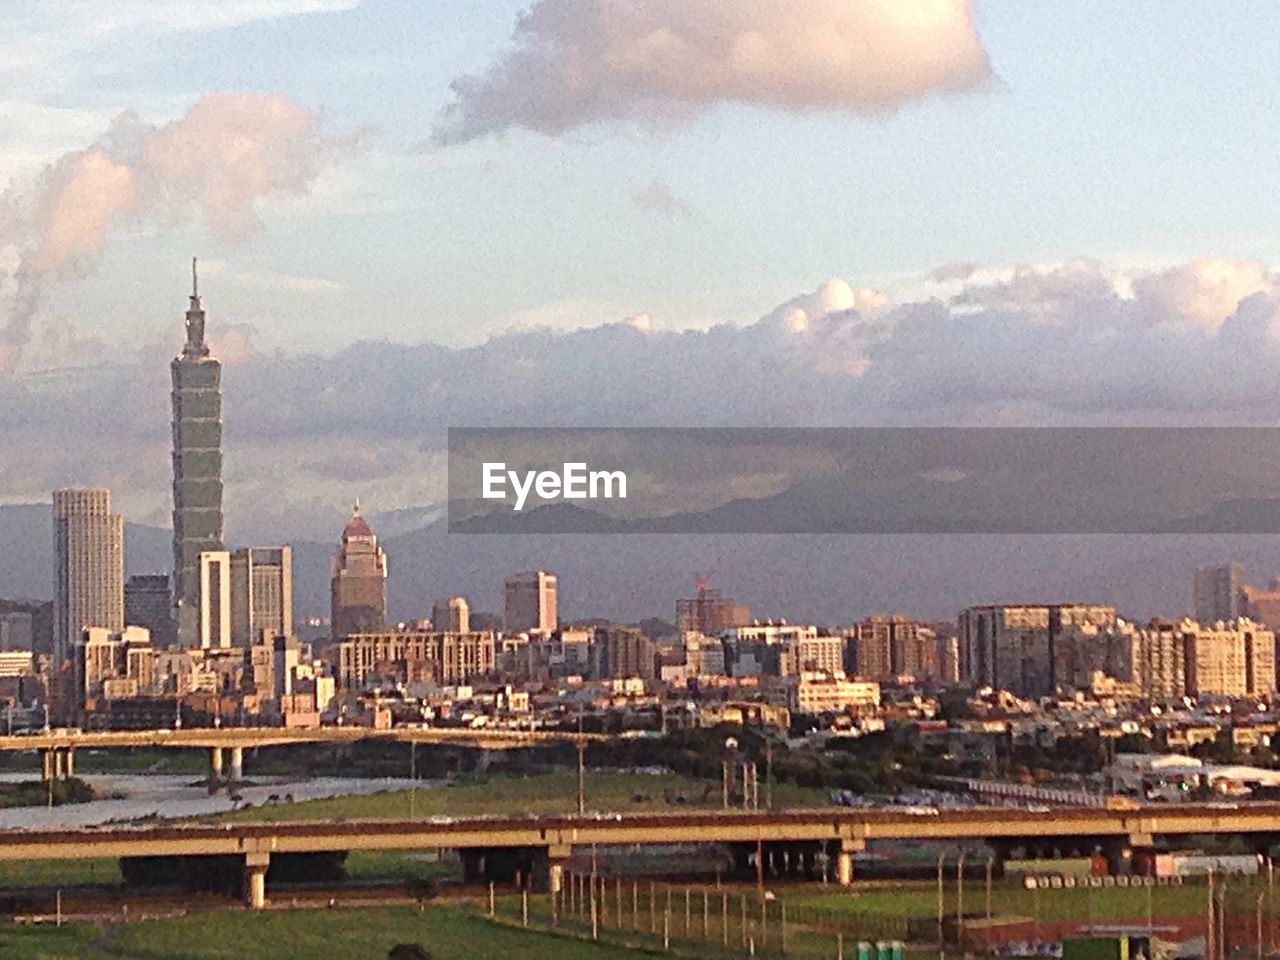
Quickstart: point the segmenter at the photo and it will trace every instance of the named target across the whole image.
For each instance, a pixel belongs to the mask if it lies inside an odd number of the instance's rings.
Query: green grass
[[[87,884],[120,884],[122,880],[117,859],[87,859],[63,861],[12,861],[0,862],[0,888],[25,888],[67,886]]]
[[[511,960],[623,960],[638,955],[624,948],[579,942],[493,924],[482,917],[462,909],[435,907],[420,911],[406,906],[360,910],[317,910],[209,913],[117,926],[108,935],[89,925],[34,928],[0,927],[0,957],[69,960],[104,960],[108,957],[141,960],[382,960],[396,943],[420,943],[438,960]]]
[[[308,801],[251,808],[222,815],[218,819],[244,821],[344,819],[391,819],[434,816],[468,816],[488,814],[562,814],[576,811],[576,774],[570,771],[521,777],[501,776],[463,780],[450,785]],[[675,775],[646,775],[592,772],[586,778],[586,805],[589,811],[626,812],[678,811],[682,809],[718,808],[721,802],[719,784]],[[778,784],[775,788],[775,807],[826,805],[827,799],[823,791]],[[664,796],[685,796],[685,804],[669,803]]]
[[[1083,888],[1031,891],[1009,880],[993,885],[991,910],[995,916],[1039,917],[1042,921],[1077,919],[1117,920],[1146,918],[1149,888]],[[788,903],[850,916],[875,915],[899,917],[935,917],[937,912],[937,889],[931,882],[899,882],[855,884],[847,890],[830,889],[808,892],[795,887],[785,893]],[[1197,916],[1205,910],[1205,887],[1198,882],[1184,885],[1150,888],[1150,900],[1154,917]],[[966,916],[983,915],[986,908],[985,886],[981,880],[966,881],[964,905]],[[955,883],[948,881],[944,897],[945,912],[952,916],[956,908]],[[1243,879],[1227,887],[1241,892],[1247,887]]]

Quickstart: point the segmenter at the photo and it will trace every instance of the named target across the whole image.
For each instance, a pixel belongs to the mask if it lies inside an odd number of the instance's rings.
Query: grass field
[[[992,916],[1019,916],[1047,921],[1089,919],[1103,920],[1144,919],[1149,905],[1154,917],[1199,916],[1205,909],[1206,888],[1203,883],[1190,882],[1182,886],[1122,888],[1028,890],[1009,880],[992,885]],[[936,886],[929,882],[857,884],[848,890],[828,887],[824,889],[789,888],[786,895],[788,903],[851,916],[936,917],[938,900]],[[981,916],[986,910],[985,884],[979,879],[965,882],[964,911],[967,916]],[[1265,889],[1265,881],[1236,878],[1225,884],[1229,896],[1237,896],[1252,903],[1256,893]],[[952,916],[956,909],[955,881],[948,880],[944,893],[944,913]],[[1276,902],[1280,906],[1280,890]]]
[[[123,925],[105,931],[85,924],[61,927],[0,927],[0,957],[53,960],[226,960],[383,960],[392,946],[405,942],[422,944],[437,960],[512,960],[620,960],[637,957],[636,951],[600,944],[583,943],[496,925],[466,910],[434,907],[421,911],[406,907],[359,910],[321,910],[212,913]]]
[[[344,819],[390,819],[431,816],[467,816],[491,814],[541,814],[570,813],[576,811],[577,779],[573,771],[524,777],[500,776],[462,780],[450,785],[355,796],[255,807],[220,815],[219,819],[237,821]],[[591,772],[586,777],[586,809],[611,812],[645,812],[720,807],[720,784],[676,775],[645,775]],[[778,784],[774,790],[775,807],[825,805],[828,799],[823,791]],[[684,803],[668,802],[678,797],[684,797]]]

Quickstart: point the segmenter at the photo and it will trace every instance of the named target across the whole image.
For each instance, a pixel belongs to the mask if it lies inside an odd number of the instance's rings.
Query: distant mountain
[[[0,505],[0,597],[44,601],[51,599],[53,592],[53,543],[51,507],[46,505]],[[299,617],[314,614],[327,615],[329,607],[328,590],[330,546],[306,541],[293,543],[296,611]],[[172,532],[167,529],[126,522],[125,531],[125,575],[172,572]]]
[[[1191,571],[1196,565],[1237,560],[1246,564],[1252,582],[1263,584],[1280,569],[1280,539],[1270,536],[1181,534],[1168,536],[790,535],[542,533],[551,519],[531,509],[522,521],[502,520],[502,533],[450,534],[443,519],[411,531],[381,538],[390,563],[389,600],[393,618],[428,616],[434,599],[455,594],[466,596],[476,610],[500,610],[502,577],[522,570],[546,568],[560,575],[561,616],[567,619],[596,615],[629,622],[652,616],[672,619],[676,599],[693,592],[695,572],[710,576],[712,585],[751,607],[755,616],[837,623],[874,612],[897,612],[948,620],[970,603],[1076,600],[1112,603],[1133,617],[1182,615],[1190,606]],[[52,595],[50,508],[0,506],[0,597],[47,599]],[[330,543],[294,542],[295,607],[298,617],[327,613]],[[126,532],[127,567],[130,572],[168,571],[171,562],[169,531],[130,524]],[[587,530],[596,522],[589,514],[578,519]],[[260,543],[279,539],[264,530]]]

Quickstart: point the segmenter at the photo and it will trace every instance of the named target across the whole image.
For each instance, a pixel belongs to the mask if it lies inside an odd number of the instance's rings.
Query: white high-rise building
[[[231,647],[231,557],[228,551],[204,551],[199,554],[198,561],[199,588],[197,630],[198,645],[204,649],[216,648],[223,649]]]
[[[53,651],[55,664],[68,660],[86,627],[101,627],[118,632],[124,628],[123,573],[124,529],[123,516],[111,513],[110,491],[104,488],[65,488],[53,491],[53,512],[55,593]]]

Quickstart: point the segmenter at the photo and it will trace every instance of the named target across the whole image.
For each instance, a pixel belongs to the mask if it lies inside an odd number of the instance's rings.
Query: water
[[[204,783],[197,783],[198,775],[140,775],[90,774],[82,777],[99,796],[116,798],[53,807],[23,807],[0,809],[0,829],[91,826],[155,816],[179,818],[222,813],[232,810],[235,804],[224,791],[210,796]],[[241,805],[263,806],[271,795],[282,797],[289,793],[296,801],[409,789],[415,784],[409,779],[364,779],[335,777],[301,778],[256,776],[238,788]],[[0,774],[0,782],[30,781],[30,774]],[[417,782],[418,789],[428,789],[438,784],[421,780]],[[281,818],[287,818],[288,804],[281,804]]]

